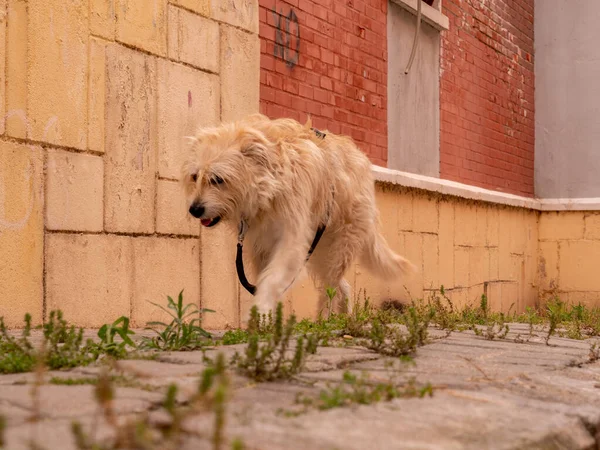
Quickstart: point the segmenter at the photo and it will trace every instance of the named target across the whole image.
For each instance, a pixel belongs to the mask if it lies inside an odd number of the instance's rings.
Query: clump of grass
[[[247,331],[242,329],[237,329],[235,330],[229,330],[225,332],[220,342],[221,344],[226,345],[232,345],[244,343],[248,342],[248,337],[249,335]]]
[[[564,309],[564,303],[557,298],[556,298],[546,304],[546,310],[549,323],[548,331],[545,340],[546,345],[549,345],[549,341],[551,337],[557,330],[563,319]]]
[[[193,304],[183,305],[183,290],[179,293],[177,303],[169,295],[168,298],[167,308],[152,302],[151,303],[169,314],[172,319],[170,323],[166,323],[158,321],[148,322],[146,329],[156,332],[156,336],[152,338],[143,338],[139,348],[149,349],[174,351],[193,350],[201,348],[212,343],[211,334],[201,327],[202,313],[215,311],[204,308],[200,310]]]
[[[76,378],[51,377],[49,381],[48,380],[49,384],[60,385],[75,386],[73,385],[94,385],[98,382],[97,378],[90,377]]]
[[[590,345],[589,357],[589,361],[590,363],[595,362],[600,360],[600,344],[597,342],[595,342]]]
[[[44,365],[53,370],[87,365],[95,361],[102,355],[106,354],[112,347],[107,345],[106,339],[101,339],[100,345],[89,339],[84,343],[83,336],[83,329],[68,324],[60,310],[54,310],[50,312],[48,321],[40,327],[43,333],[43,353],[34,347],[30,340],[31,332],[31,316],[27,313],[24,320],[25,324],[20,337],[14,337],[9,334],[1,317],[0,320],[0,373],[14,373],[27,372],[33,370],[37,362],[41,358]]]
[[[31,371],[35,363],[35,354],[34,349],[29,339],[31,331],[31,314],[26,314],[24,319],[25,325],[21,332],[21,337],[13,337],[8,332],[2,317],[0,317],[0,374],[27,372]]]
[[[98,345],[98,352],[106,354],[115,358],[123,358],[128,355],[127,347],[135,348],[136,345],[129,336],[136,334],[131,330],[129,328],[129,318],[122,316],[111,324],[105,324],[99,329],[98,334],[100,341]],[[116,341],[116,336],[121,338],[120,342]]]
[[[433,387],[428,383],[422,386],[418,386],[414,377],[403,383],[398,380],[398,375],[401,374],[404,366],[413,362],[411,358],[405,357],[392,362],[388,366],[390,377],[389,381],[383,382],[373,382],[368,373],[364,372],[359,376],[349,371],[344,371],[341,382],[333,385],[329,384],[315,397],[308,396],[300,394],[295,401],[305,407],[300,413],[305,412],[311,407],[321,410],[350,406],[356,404],[366,405],[384,401],[385,402],[398,398],[433,396]],[[288,412],[289,415],[297,415],[298,412]],[[401,365],[396,366],[396,362]]]
[[[1,415],[0,416],[0,448],[4,448],[6,444],[5,437],[5,431],[7,426],[7,422],[5,416]]]
[[[474,332],[477,336],[482,337],[488,340],[501,339],[505,339],[510,330],[508,325],[505,323],[505,319],[502,315],[498,318],[495,318],[487,323],[483,329],[476,325],[472,325],[470,329]]]
[[[115,396],[114,379],[105,370],[95,382],[95,397],[104,420],[114,431],[114,438],[101,441],[95,439],[95,426],[90,430],[86,430],[78,421],[72,422],[72,431],[78,450],[115,450],[119,449],[170,450],[181,448],[185,435],[182,428],[183,421],[189,417],[203,411],[213,412],[214,420],[210,437],[213,449],[218,450],[222,449],[225,441],[224,432],[226,406],[229,394],[229,383],[224,356],[219,352],[214,363],[206,368],[200,376],[196,392],[188,402],[188,406],[177,405],[177,385],[173,384],[169,385],[161,406],[168,416],[168,420],[158,423],[151,421],[149,415],[145,414],[138,418],[121,423],[116,420],[116,413],[113,406]]]
[[[383,355],[396,357],[408,355],[414,353],[418,347],[424,345],[427,340],[428,334],[427,330],[433,314],[430,310],[426,315],[419,314],[415,306],[410,306],[405,313],[401,314],[396,322],[387,323],[377,316],[372,319],[370,323],[371,327],[366,344],[367,347]],[[406,328],[405,332],[402,326]]]
[[[289,379],[301,370],[306,358],[306,354],[316,346],[313,335],[306,338],[302,336],[297,338],[295,348],[292,356],[291,345],[292,337],[296,323],[295,316],[291,315],[284,325],[283,314],[283,306],[280,301],[277,306],[274,320],[272,324],[272,333],[266,339],[261,342],[261,321],[256,305],[252,309],[248,326],[249,332],[248,344],[243,355],[235,353],[233,361],[239,372],[257,381],[270,381],[278,379]]]

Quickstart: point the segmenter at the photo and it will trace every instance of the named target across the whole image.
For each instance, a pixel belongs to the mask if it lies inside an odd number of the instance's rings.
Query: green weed
[[[169,295],[168,298],[167,308],[152,302],[150,302],[170,315],[172,320],[169,324],[158,321],[148,322],[146,329],[156,332],[156,336],[152,338],[143,338],[139,348],[174,351],[192,350],[204,347],[212,342],[210,339],[212,335],[201,327],[201,314],[207,312],[214,312],[213,310],[205,309],[200,310],[193,304],[183,305],[183,289],[179,294],[177,303]]]
[[[261,323],[258,309],[254,306],[251,311],[251,317],[248,325],[249,333],[247,348],[242,356],[237,351],[232,360],[239,372],[257,381],[270,381],[278,379],[287,379],[298,373],[303,367],[307,352],[316,346],[311,335],[307,338],[301,336],[297,338],[296,345],[292,356],[291,342],[296,323],[294,314],[290,316],[284,326],[283,315],[283,306],[280,301],[277,306],[271,334],[264,340],[260,340],[260,329]]]

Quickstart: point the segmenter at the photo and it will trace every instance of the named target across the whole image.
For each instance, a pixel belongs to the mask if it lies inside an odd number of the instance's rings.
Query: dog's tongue
[[[201,219],[201,224],[206,227],[210,225],[212,221],[212,219]]]

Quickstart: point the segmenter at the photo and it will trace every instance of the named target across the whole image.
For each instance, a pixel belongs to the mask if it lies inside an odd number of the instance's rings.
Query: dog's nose
[[[190,214],[195,217],[198,218],[202,217],[205,211],[204,205],[195,203],[190,206],[189,211]]]

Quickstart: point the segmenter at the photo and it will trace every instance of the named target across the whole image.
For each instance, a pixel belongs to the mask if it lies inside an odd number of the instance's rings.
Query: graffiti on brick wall
[[[272,12],[275,23],[275,39],[274,56],[282,58],[291,69],[298,63],[300,47],[300,29],[298,19],[293,9],[286,15],[273,9]]]

